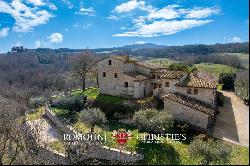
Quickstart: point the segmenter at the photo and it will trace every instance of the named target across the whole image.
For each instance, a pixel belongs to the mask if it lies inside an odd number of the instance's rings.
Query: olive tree
[[[134,124],[141,130],[151,131],[152,132],[156,132],[165,133],[171,129],[172,129],[173,125],[173,117],[170,115],[165,111],[159,111],[155,109],[148,109],[144,110],[140,110],[134,114],[133,119]]]
[[[221,164],[226,162],[229,158],[231,151],[231,147],[227,144],[219,140],[216,141],[216,140],[209,138],[205,139],[200,137],[197,137],[191,142],[188,148],[189,153],[192,158],[200,158],[202,163],[200,164],[204,164],[206,165],[219,163]]]
[[[83,122],[90,126],[91,133],[92,132],[94,132],[94,127],[97,125],[104,125],[107,121],[105,114],[100,110],[102,109],[96,108],[91,108],[84,110],[80,113],[79,117],[81,122]]]

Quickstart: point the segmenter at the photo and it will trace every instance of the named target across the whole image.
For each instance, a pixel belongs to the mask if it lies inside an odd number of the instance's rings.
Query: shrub
[[[197,137],[191,142],[188,148],[189,153],[192,158],[201,158],[201,164],[207,164],[205,165],[212,164],[221,164],[227,162],[229,158],[231,151],[231,147],[227,144],[219,140],[216,141],[210,138],[204,137]]]
[[[159,111],[155,109],[148,109],[144,110],[140,110],[134,114],[133,119],[134,125],[136,125],[140,130],[144,130],[157,133],[164,133],[172,129],[173,125],[173,118],[165,111]]]
[[[188,68],[185,64],[181,63],[175,63],[171,64],[168,68],[170,70],[174,70],[175,71],[180,70],[184,71],[188,70]]]
[[[138,107],[134,105],[115,104],[114,104],[101,101],[96,101],[93,103],[93,107],[97,107],[101,109],[105,114],[108,119],[113,120],[118,120],[124,118],[124,117],[131,118],[133,117],[135,110],[138,110]],[[116,116],[119,115],[121,116]]]
[[[29,100],[28,104],[30,108],[37,108],[45,105],[46,101],[46,98],[44,97],[37,97],[33,98],[29,99]]]
[[[94,127],[97,125],[102,125],[106,123],[107,121],[105,114],[98,108],[92,108],[84,110],[80,113],[79,117],[81,122],[83,122],[90,126],[91,130],[92,133],[94,131]]]
[[[224,105],[225,97],[223,94],[223,93],[217,91],[217,105],[222,107]]]
[[[234,73],[222,73],[219,78],[219,83],[224,85],[222,85],[222,90],[234,90],[234,83],[236,76]]]
[[[86,101],[86,97],[81,95],[77,96],[71,95],[69,96],[65,96],[59,97],[55,99],[53,99],[51,103],[51,107],[59,108],[60,109],[64,109],[72,111],[76,111],[78,112],[83,109],[83,107]]]

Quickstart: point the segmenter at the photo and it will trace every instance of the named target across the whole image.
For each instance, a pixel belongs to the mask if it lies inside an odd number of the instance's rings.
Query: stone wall
[[[136,153],[132,153],[127,151],[122,151],[118,149],[112,148],[105,146],[100,146],[92,145],[87,149],[86,154],[87,154],[86,158],[95,158],[99,159],[112,160],[133,161],[141,160],[144,157],[141,155]],[[62,120],[55,116],[48,106],[46,106],[46,110],[45,115],[54,123],[56,127],[64,133],[77,133],[74,129],[70,124],[66,125],[64,121],[63,123]],[[60,158],[61,159],[63,163],[68,161],[66,159],[66,158],[61,155],[58,156],[57,154],[54,155],[59,157],[57,158],[59,159]],[[73,148],[77,149],[77,145]]]
[[[162,82],[162,87],[163,93],[168,94],[169,93],[176,92],[176,89],[175,91],[176,87],[175,84],[179,82],[179,80],[177,79],[163,79]],[[166,82],[169,82],[169,87],[166,87]]]
[[[143,156],[135,153],[133,153],[123,150],[112,148],[105,146],[98,146],[92,145],[86,149],[86,155],[81,156],[86,159],[90,158],[105,159],[103,160],[118,161],[133,162],[144,159],[143,158]],[[76,144],[73,148],[77,149],[77,145]]]
[[[174,118],[175,119],[179,121],[183,121],[188,123],[194,126],[197,126],[205,130],[207,130],[208,121],[209,119],[209,115],[202,112],[186,106],[179,103],[166,98],[164,101],[164,110],[169,112]]]
[[[139,81],[139,83],[137,79],[122,73],[127,72],[133,72],[138,71],[136,72],[142,73],[146,75],[149,75],[150,71],[151,70],[147,68],[139,65],[134,64],[134,62],[127,62],[125,63],[121,60],[116,59],[112,58],[107,58],[103,60],[98,62],[98,80],[99,90],[101,94],[105,94],[109,95],[125,97],[130,98],[142,98],[151,94],[152,89],[150,83],[146,81]],[[103,77],[103,72],[105,72],[107,77]],[[125,87],[125,82],[128,82],[128,87]],[[109,65],[109,60],[111,60],[111,65]],[[117,73],[117,78],[115,78],[115,73]]]
[[[58,128],[64,133],[76,133],[76,132],[73,128],[73,127],[69,126],[71,125],[66,123],[69,123],[65,121],[67,120],[60,119],[57,117],[55,115],[51,109],[47,106],[45,106],[45,117],[52,121],[57,127]]]
[[[107,58],[103,60],[98,62],[98,81],[99,89],[101,94],[116,95],[118,95],[118,91],[116,89],[115,91],[115,86],[124,86],[123,65],[124,64],[122,60],[119,60],[111,58]],[[106,72],[106,77],[103,77],[103,72]],[[109,65],[109,60],[111,60],[111,65]],[[117,73],[117,78],[115,78],[115,73]]]
[[[174,91],[182,94],[196,99],[202,101],[211,105],[215,105],[216,103],[215,104],[216,94],[216,89],[201,88],[183,87],[176,87]],[[192,90],[192,94],[187,94],[187,89],[191,89]],[[198,93],[196,96],[194,93],[194,89],[198,89]]]
[[[140,65],[135,65],[135,67],[136,71],[145,75],[148,76],[150,75],[151,69],[148,68]]]

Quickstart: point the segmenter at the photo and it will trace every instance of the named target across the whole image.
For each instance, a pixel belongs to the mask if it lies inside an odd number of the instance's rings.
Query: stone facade
[[[170,112],[174,116],[176,120],[187,122],[202,129],[206,130],[208,129],[209,119],[214,116],[216,105],[216,85],[199,78],[196,70],[192,73],[181,71],[170,71],[160,66],[155,66],[130,59],[129,57],[118,56],[118,57],[111,56],[103,59],[98,62],[98,81],[100,93],[103,94],[118,96],[138,99],[153,95],[160,97],[165,102],[164,106],[165,110]],[[180,94],[185,97],[177,98],[172,98],[167,94],[173,94],[173,96]],[[190,101],[191,98],[193,106],[186,103]],[[209,112],[203,111],[208,108]]]
[[[102,60],[98,62],[98,82],[100,93],[102,94],[118,96],[130,98],[143,98],[151,95],[153,90],[152,87],[151,83],[149,79],[151,73],[154,69],[147,66],[143,66],[143,64],[138,63],[138,61],[131,60],[127,60],[124,58],[110,57]]]
[[[209,117],[209,115],[200,111],[198,111],[192,108],[181,104],[177,104],[177,103],[169,99],[165,99],[164,102],[164,110],[169,111],[169,113],[173,115],[174,118],[180,121],[183,121],[195,126],[197,126],[201,128],[206,130],[207,128]]]
[[[177,92],[196,99],[212,105],[215,105],[216,95],[216,89],[197,88],[189,87],[177,87],[179,88],[175,88],[175,92]],[[195,89],[197,92],[197,94],[194,93]],[[191,91],[191,94],[187,93],[188,91],[188,89],[190,93]]]

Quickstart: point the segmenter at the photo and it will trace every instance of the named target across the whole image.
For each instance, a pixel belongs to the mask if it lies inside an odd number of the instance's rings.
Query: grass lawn
[[[32,112],[27,115],[27,120],[30,121],[36,120],[40,119],[45,112],[45,107],[39,107],[41,108],[37,108],[36,111]]]
[[[76,112],[72,112],[68,110],[56,108],[52,108],[53,113],[54,112],[57,117],[63,118],[67,119],[70,123],[74,123],[77,119],[78,117],[78,113]]]
[[[108,103],[117,104],[122,104],[125,99],[123,98],[118,97],[114,96],[107,95],[103,95],[99,93],[99,89],[95,87],[91,87],[87,89],[83,92],[82,90],[75,90],[71,91],[71,94],[76,95],[82,95],[87,96],[87,98],[91,100],[100,101]]]
[[[230,157],[230,161],[229,163],[233,165],[249,165],[249,148],[240,146],[239,145],[235,145],[231,144],[232,146],[232,152]]]
[[[220,74],[225,73],[236,73],[238,69],[225,65],[219,64],[202,63],[201,63],[199,64],[195,64],[194,67],[197,67],[199,71],[207,72],[213,74],[217,77],[219,78]]]

